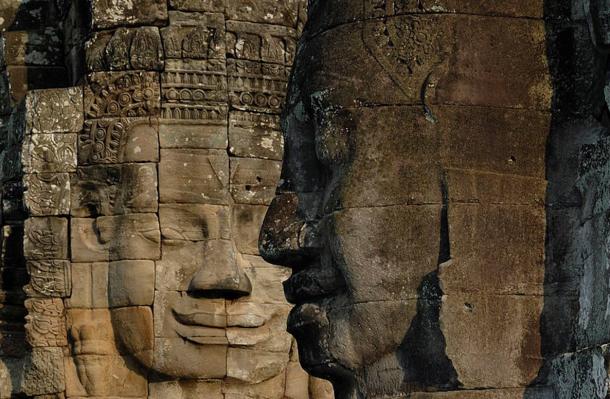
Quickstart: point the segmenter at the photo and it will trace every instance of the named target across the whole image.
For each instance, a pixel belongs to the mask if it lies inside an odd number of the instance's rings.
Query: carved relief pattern
[[[86,117],[95,118],[107,116],[127,116],[132,117],[156,115],[158,113],[160,96],[158,75],[150,72],[130,72],[102,73],[92,73],[89,77],[89,89],[85,93],[85,107]]]
[[[29,174],[24,177],[24,182],[26,189],[24,196],[24,200],[26,207],[33,216],[66,215],[69,213],[69,201],[70,187],[69,174],[65,173],[44,173],[42,174]]]
[[[56,260],[41,260],[37,261],[27,261],[27,268],[30,278],[30,283],[26,286],[25,291],[30,297],[69,297],[71,290],[71,283],[70,264],[68,261]]]
[[[126,126],[125,120],[103,119],[98,119],[94,120],[87,120],[83,131],[79,136],[79,150],[89,153],[89,159],[92,163],[105,162],[118,162],[118,158],[122,148],[125,144]]]
[[[26,137],[23,146],[21,158],[25,173],[58,172],[70,172],[74,170],[76,166],[76,134],[48,134],[34,134]]]
[[[62,299],[37,299],[33,298],[25,301],[25,305],[28,312],[26,319],[26,335],[28,342],[34,347],[40,347],[63,346],[67,345],[67,335],[64,316],[64,307]]]

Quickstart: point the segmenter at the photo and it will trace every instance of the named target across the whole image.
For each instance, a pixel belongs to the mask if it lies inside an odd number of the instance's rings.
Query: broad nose
[[[311,258],[317,256],[319,245],[319,234],[318,223],[312,218],[308,218],[303,212],[299,196],[294,193],[283,193],[277,195],[273,200],[266,214],[261,230],[259,240],[259,251],[262,257],[268,262],[289,267],[298,268],[308,263]]]
[[[189,294],[199,297],[218,298],[232,299],[238,297],[250,295],[252,291],[252,285],[250,279],[237,261],[236,256],[236,250],[233,242],[226,240],[213,240],[206,242],[205,258],[201,266],[191,279],[188,290]]]

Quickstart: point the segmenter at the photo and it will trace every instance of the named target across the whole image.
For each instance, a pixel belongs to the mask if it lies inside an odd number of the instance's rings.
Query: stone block
[[[155,164],[137,163],[139,164],[101,165],[77,168],[77,173],[73,175],[71,197],[72,206],[71,211],[72,216],[83,217],[103,215],[107,216],[137,213],[150,213],[158,211],[157,170]]]
[[[252,301],[257,303],[274,304],[286,304],[282,282],[288,279],[291,275],[291,270],[288,268],[270,264],[264,261],[260,256],[245,255],[241,255],[237,257],[241,268],[246,272],[252,283],[252,291],[250,295],[239,300],[242,301]]]
[[[71,356],[90,355],[118,355],[118,350],[116,346],[114,328],[109,310],[105,309],[68,309],[66,313],[66,321],[69,337],[71,344]]]
[[[232,20],[243,21],[248,21],[263,24],[278,25],[296,28],[299,9],[299,1],[289,1],[279,2],[272,0],[246,0],[245,2],[233,1],[228,1],[226,10],[227,18]]]
[[[286,368],[289,358],[288,353],[280,353],[257,351],[246,349],[232,347],[228,349],[227,360],[227,376],[238,380],[256,384],[278,375]]]
[[[536,377],[542,362],[540,328],[540,316],[543,304],[543,296],[503,295],[488,295],[476,293],[445,292],[440,311],[440,326],[446,341],[446,353],[457,373],[457,377],[465,389],[478,389],[487,387],[510,386],[526,386]],[[489,367],[490,363],[496,366]]]
[[[65,379],[63,349],[55,346],[50,348],[34,348],[31,353],[26,359],[24,366],[24,377],[22,389],[23,393],[31,396],[58,393],[65,390]]]
[[[109,304],[108,291],[108,264],[104,262],[96,263],[72,263],[72,292],[70,298],[66,301],[66,305],[70,308],[108,308]]]
[[[226,151],[212,150],[191,150],[165,149],[161,152],[161,160],[159,166],[160,202],[165,203],[193,203],[228,204],[229,198],[228,188],[229,182],[229,159]]]
[[[240,21],[229,20],[226,27],[227,31],[227,51],[233,58],[284,65],[288,64],[292,61],[287,54],[290,51],[293,55],[296,44],[297,33],[295,29],[288,26],[273,25],[267,23],[263,24]]]
[[[243,254],[258,255],[259,251],[258,247],[259,233],[261,227],[267,211],[267,207],[263,205],[232,205],[232,229],[234,241],[239,252]]]
[[[28,275],[30,279],[28,285],[24,287],[25,293],[30,297],[51,297],[64,298],[70,296],[72,287],[71,268],[70,262],[66,260],[31,260],[26,263]]]
[[[170,240],[184,240],[195,241],[221,239],[230,239],[231,235],[230,214],[229,207],[220,205],[194,204],[161,204],[159,210],[159,214],[162,238]]]
[[[212,285],[223,277],[234,272],[237,268],[234,248],[231,241],[223,240],[210,240],[197,242],[173,240],[163,240],[163,256],[161,260],[156,262],[156,289],[167,290],[188,291],[191,283],[196,274],[201,271]],[[192,287],[195,291],[198,287]]]
[[[29,345],[33,347],[44,347],[67,346],[67,337],[65,319],[65,311],[63,301],[58,298],[49,299],[37,298],[30,298],[25,301],[25,306],[28,312],[25,318],[26,322],[25,327],[26,335],[26,339]]]
[[[147,381],[145,376],[137,362],[129,357],[98,355],[82,355],[73,357],[66,357],[65,367],[66,371],[66,395],[71,398],[96,397],[129,398],[137,398],[142,399],[147,397]],[[112,369],[112,373],[107,372]]]
[[[236,203],[247,204],[268,205],[275,196],[275,190],[280,177],[281,167],[282,163],[279,161],[248,158],[230,158],[230,169],[231,175],[230,184],[232,197]]]
[[[473,169],[479,171],[539,178],[541,181],[545,176],[545,150],[547,143],[547,134],[550,130],[550,113],[530,110],[476,107],[471,110],[464,107],[440,106],[431,108],[439,121],[436,129],[440,130],[442,158],[447,166],[462,169]],[[531,131],[539,131],[546,133],[532,136]]]
[[[528,205],[534,207],[542,207],[545,202],[547,182],[542,179],[523,176],[485,172],[473,170],[455,169],[450,168],[445,171],[447,193],[449,203],[469,203],[519,205]]]
[[[155,265],[153,261],[140,260],[112,261],[108,267],[108,302],[110,307],[128,307],[148,305],[152,305],[153,303],[155,284]]]
[[[81,87],[70,87],[61,89],[29,90],[26,96],[26,131],[29,133],[51,133],[78,132],[82,129],[83,123],[83,93]]]
[[[143,260],[127,260],[123,261],[90,263],[73,263],[73,289],[72,294],[67,303],[70,308],[100,308],[151,305],[153,301],[155,279],[154,274],[154,262]]]
[[[232,111],[229,117],[229,153],[234,156],[238,157],[261,158],[266,159],[281,160],[283,153],[283,139],[279,124],[279,117],[275,115],[248,112]]]
[[[173,58],[198,59],[225,59],[225,26],[224,15],[219,13],[184,13],[180,11],[170,11],[170,26],[161,29],[161,35],[165,52],[165,57],[169,59]]]
[[[116,341],[120,352],[132,356],[145,366],[151,367],[153,359],[153,339],[154,335],[153,326],[153,315],[150,307],[146,306],[140,306],[136,307],[129,307],[115,308],[110,311],[112,323],[115,333]]]
[[[253,356],[260,351],[286,354],[290,351],[291,337],[286,331],[286,320],[291,307],[287,304],[266,304],[249,301],[243,302],[227,302],[227,325],[226,336],[231,347],[237,347],[252,350]]]
[[[85,114],[87,118],[118,117],[140,117],[155,116],[159,115],[160,97],[159,74],[154,72],[95,72],[88,75],[87,79],[89,84],[84,91],[84,100]]]
[[[164,240],[162,247],[163,256],[161,260],[156,262],[156,289],[161,290],[178,290],[187,291],[191,280],[197,270],[203,266],[204,252],[204,244],[199,242]]]
[[[227,318],[224,299],[213,299],[193,298],[184,293],[173,291],[155,291],[154,320],[155,338],[182,338],[193,344],[205,345],[210,344],[227,344],[226,332]],[[188,317],[192,319],[189,324],[185,324]]]
[[[161,38],[157,27],[148,26],[129,29],[122,27],[112,31],[95,32],[85,44],[87,69],[91,71],[116,70],[162,70],[164,65]]]
[[[227,135],[227,127],[222,122],[218,124],[182,124],[178,122],[176,123],[164,123],[160,125],[159,134],[159,139],[161,148],[187,148],[210,149],[226,149],[228,144]]]
[[[137,162],[159,162],[159,127],[157,118],[124,118],[116,119],[102,118],[104,119],[87,120],[83,131],[78,136],[78,165]]]
[[[238,60],[230,59],[227,64],[229,99],[231,107],[237,110],[266,113],[279,114],[284,103],[287,83],[287,71],[284,66],[273,64],[262,64],[258,62],[243,60]]]
[[[329,381],[323,379],[310,376],[309,381],[309,391],[310,399],[331,399],[335,398],[333,387]]]
[[[50,134],[34,134],[30,135],[25,138],[21,152],[21,160],[24,173],[40,173],[75,172],[77,162],[76,155],[76,134],[68,134],[52,133]]]
[[[92,25],[94,30],[100,30],[119,26],[142,25],[161,25],[166,23],[168,17],[167,10],[167,2],[160,0],[136,0],[129,2],[117,2],[110,0],[96,0],[91,3]]]
[[[223,389],[225,395],[225,399],[255,399],[259,398],[272,399],[284,399],[286,376],[284,372],[258,384],[252,384],[246,381],[231,379],[226,379]]]
[[[116,260],[143,259],[160,259],[160,233],[158,219],[155,214],[132,214],[117,216],[103,216],[96,219],[71,218],[71,238],[72,260],[76,262],[90,262]]]
[[[186,105],[191,104],[202,104],[227,103],[227,90],[226,67],[224,60],[212,59],[203,59],[205,60],[187,59],[173,59],[166,62],[165,71],[161,75],[162,98],[164,102],[180,104]]]
[[[149,399],[186,399],[195,398],[218,399],[224,399],[222,391],[222,383],[219,381],[207,381],[181,380],[180,381],[154,382],[149,384]]]
[[[445,290],[460,290],[471,291],[474,286],[477,292],[485,292],[491,294],[526,295],[542,295],[544,291],[545,267],[545,249],[546,221],[544,211],[540,206],[518,205],[450,204],[448,208],[450,261],[441,265],[439,276]]]
[[[68,259],[68,222],[66,218],[52,217],[37,217],[33,218],[29,218],[25,221],[24,228],[24,255],[29,260]]]
[[[227,345],[203,345],[195,344],[182,338],[156,338],[154,348],[154,369],[171,376],[179,376],[184,379],[215,379],[224,378],[227,373]]]
[[[30,215],[35,216],[47,216],[68,215],[70,211],[70,175],[67,173],[42,173],[38,174],[26,174],[23,179],[24,187],[24,205]]]
[[[1,250],[1,256],[2,262],[6,263],[19,264],[18,261],[24,258],[24,225],[20,223],[14,224],[6,224],[2,226],[2,239],[0,240]]]

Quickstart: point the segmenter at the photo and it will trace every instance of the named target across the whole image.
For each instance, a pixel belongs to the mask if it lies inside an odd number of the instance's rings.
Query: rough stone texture
[[[278,179],[283,148],[279,120],[288,74],[305,17],[306,0],[247,0],[24,1],[0,3],[0,190],[2,235],[0,257],[0,398],[46,399],[190,399],[196,397],[226,399],[331,399],[332,393],[329,383],[309,377],[298,364],[298,355],[285,326],[291,308],[284,298],[281,282],[288,277],[287,269],[268,265],[259,257],[256,243],[260,226]]]
[[[294,268],[292,276],[284,283],[285,295],[295,306],[288,319],[288,329],[298,341],[300,362],[308,372],[332,380],[339,398],[604,398],[607,394],[608,370],[601,362],[604,351],[588,350],[608,342],[607,329],[602,328],[608,302],[606,246],[602,242],[607,230],[605,182],[607,106],[603,94],[608,58],[590,45],[586,26],[601,30],[600,49],[607,38],[607,3],[595,2],[512,1],[492,4],[484,1],[374,1],[343,0],[309,2],[309,18],[296,52],[288,39],[277,45],[274,38],[290,36],[272,28],[264,33],[269,44],[248,35],[251,18],[245,15],[226,26],[245,47],[226,45],[235,56],[226,63],[231,106],[247,112],[270,99],[283,80],[279,55],[296,56],[281,121],[286,146],[279,187],[265,218],[259,242],[260,252],[267,261]],[[245,113],[234,119],[229,118],[229,149],[242,157],[231,165],[231,187],[234,201],[240,203],[233,215],[237,233],[251,249],[244,221],[255,220],[253,204],[266,204],[267,196],[259,203],[251,175],[236,168],[251,155],[232,144],[247,127]],[[557,130],[561,114],[570,114],[576,101],[590,119],[591,129]],[[259,69],[249,63],[270,58],[279,65],[274,71]],[[265,75],[264,83],[236,79],[245,72]],[[559,84],[565,84],[565,101],[561,103]],[[248,251],[236,238],[239,252]],[[247,200],[248,186],[255,191]]]

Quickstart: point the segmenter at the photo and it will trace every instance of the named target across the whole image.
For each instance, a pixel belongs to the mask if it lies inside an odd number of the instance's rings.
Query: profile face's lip
[[[321,267],[318,263],[309,267],[294,272],[283,284],[285,297],[291,303],[296,305],[306,303],[318,302],[322,299],[338,296],[342,292],[345,285],[334,269]]]
[[[287,322],[287,331],[293,335],[297,336],[309,333],[314,333],[320,329],[329,325],[329,323],[326,312],[320,304],[316,303],[303,303],[295,305],[289,314]]]

